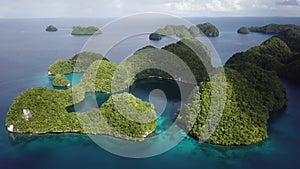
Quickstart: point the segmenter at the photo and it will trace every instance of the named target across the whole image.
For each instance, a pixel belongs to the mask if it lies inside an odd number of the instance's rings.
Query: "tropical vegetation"
[[[54,64],[50,65],[48,69],[49,75],[52,75],[61,74],[61,75],[73,73],[81,73],[86,71],[86,70],[94,61],[99,60],[107,60],[100,54],[92,52],[88,52],[84,51],[84,52],[79,53],[72,57],[71,59],[67,60],[57,60]]]
[[[243,27],[239,28],[237,32],[241,34],[249,34],[250,32],[250,30],[246,27]]]
[[[54,77],[54,78],[52,82],[52,85],[56,87],[65,87],[70,86],[70,82],[64,75],[58,74]]]
[[[53,25],[50,25],[46,27],[48,28],[44,29],[49,32],[54,32],[59,30]]]
[[[264,140],[268,137],[267,130],[268,119],[272,112],[276,112],[284,109],[287,103],[287,98],[285,90],[276,74],[246,63],[245,65],[234,65],[230,68],[225,67],[226,79],[226,93],[222,88],[222,82],[218,78],[218,74],[213,74],[211,82],[203,82],[194,92],[191,100],[184,106],[182,115],[179,118],[181,123],[185,129],[190,129],[190,135],[201,141],[203,141],[214,144],[227,145],[245,145],[259,142]],[[226,96],[225,106],[221,116],[219,114],[219,105],[216,106],[211,103],[212,90],[211,85],[213,85],[219,93],[215,96],[219,97]],[[196,119],[195,124],[189,124],[194,121]],[[217,127],[213,124],[217,122]],[[217,121],[220,116],[220,122]]]
[[[36,134],[51,133],[71,133],[69,132],[88,134],[100,134],[113,136],[124,139],[141,141],[149,134],[153,132],[156,126],[156,115],[155,110],[153,105],[147,102],[144,102],[130,94],[126,93],[112,96],[109,100],[102,105],[100,109],[93,109],[85,113],[67,112],[66,107],[73,105],[72,95],[69,91],[61,90],[52,90],[41,87],[35,87],[22,93],[16,98],[11,106],[7,115],[6,122],[7,126],[14,125],[13,133],[32,133]],[[32,117],[28,120],[23,118],[23,109],[28,109],[31,113]],[[138,121],[135,119],[130,120],[125,118],[123,114],[133,117],[143,118],[143,120],[147,119],[149,121]],[[121,106],[119,109],[115,106],[116,101]]]
[[[176,43],[166,46],[161,49],[154,48],[153,46],[147,46],[139,50],[118,67],[118,73],[115,74],[119,77],[115,78],[124,86],[119,86],[119,89],[115,89],[115,91],[122,90],[130,86],[135,80],[151,78],[152,77],[156,77],[164,79],[171,79],[188,83],[195,83],[197,84],[203,81],[208,81],[208,74],[212,69],[210,52],[208,50],[202,43],[197,40],[193,38],[184,38]],[[130,80],[125,83],[122,83],[126,81],[125,77],[129,77]],[[168,71],[167,68],[170,68],[172,65],[172,71]]]
[[[127,136],[131,138],[144,138],[155,130],[156,126],[156,113],[154,105],[136,98],[132,95],[127,93],[112,95],[108,101],[101,106],[100,110],[103,116],[106,120],[109,125],[119,134]]]
[[[65,91],[57,90],[52,90],[41,87],[36,87],[23,92],[16,98],[11,106],[7,115],[6,122],[6,126],[13,125],[14,127],[14,132],[21,133],[31,133],[70,132],[82,132],[76,113],[68,113],[65,108],[72,105],[72,95]],[[32,116],[28,121],[23,118],[23,109],[27,109],[31,112]]]
[[[84,27],[79,26],[75,26],[74,28],[73,26],[73,29],[71,33],[73,35],[89,35],[100,34],[102,33],[100,29],[94,26]]]
[[[257,32],[267,34],[277,34],[283,31],[285,31],[291,29],[295,30],[299,30],[300,27],[296,25],[290,24],[270,24],[260,27],[255,26],[251,27],[249,27],[249,30],[252,32]]]
[[[292,24],[270,24],[263,26],[259,27],[257,26],[253,26],[248,28],[250,32],[256,32],[266,34],[272,34],[284,41],[289,47],[292,51],[298,53],[300,52],[300,47],[299,49],[298,45],[300,41],[300,26]]]
[[[216,26],[210,23],[205,23],[203,24],[198,24],[197,26],[200,30],[203,33],[208,37],[218,37],[219,35],[219,31]]]
[[[213,68],[211,62],[211,55],[207,47],[197,40],[193,38],[185,38],[180,41],[174,44],[172,44],[162,48],[162,49],[172,53],[174,54],[185,62],[192,72],[198,84],[201,82],[209,80],[208,79],[208,73],[212,71]],[[188,78],[186,77],[182,77],[182,79]]]
[[[151,33],[149,37],[150,40],[158,41],[162,39],[163,35],[156,33]]]
[[[111,86],[114,75],[115,72],[118,66],[118,64],[110,62],[106,60],[98,60],[94,62],[93,62],[84,74],[79,85],[83,90],[84,88],[84,92],[96,92],[107,93],[111,93]]]
[[[219,74],[222,68],[213,68],[211,64],[211,57],[207,48],[197,40],[189,36],[174,44],[158,49],[151,46],[147,46],[139,50],[131,57],[121,64],[112,63],[99,54],[91,53],[82,53],[84,57],[79,54],[68,60],[60,60],[49,67],[49,73],[60,79],[64,74],[76,72],[84,72],[81,83],[67,90],[62,91],[43,88],[39,87],[27,90],[15,99],[7,115],[6,126],[14,125],[14,132],[25,133],[72,132],[94,134],[102,134],[132,140],[142,140],[156,129],[156,116],[154,107],[151,103],[144,102],[125,92],[123,90],[131,86],[135,80],[156,77],[190,82],[190,77],[181,76],[182,72],[186,71],[184,67],[180,65],[170,74],[165,70],[158,69],[165,68],[178,64],[175,59],[167,59],[167,63],[158,59],[177,57],[189,68],[198,85],[193,92],[189,101],[185,103],[178,117],[180,126],[196,139],[214,144],[227,145],[245,145],[259,142],[268,138],[268,119],[276,112],[281,112],[287,104],[287,95],[278,75],[289,78],[297,76],[300,62],[295,48],[285,42],[282,37],[284,32],[281,32],[275,37],[270,38],[259,46],[254,47],[245,52],[235,54],[224,66],[226,78],[225,86],[221,85],[222,79]],[[112,93],[108,100],[101,105],[99,109],[93,109],[85,113],[68,112],[66,108],[84,100],[85,95],[90,92]],[[195,27],[188,29],[181,26],[176,27],[166,26],[166,28],[158,30],[159,33],[173,33],[182,36],[182,32],[197,33]],[[221,99],[216,105],[212,104],[212,93],[218,101],[218,96],[226,96],[224,101],[225,107],[222,116],[214,113],[220,112]],[[24,117],[24,109],[30,111],[32,115],[27,121]],[[298,32],[285,32],[290,37]],[[213,126],[220,116],[219,126]],[[114,83],[122,85],[114,87]],[[218,90],[213,91],[212,86]],[[183,30],[177,32],[178,28]]]
[[[155,33],[150,34],[149,39],[152,40],[161,40],[162,37],[166,35],[174,35],[180,38],[188,38],[199,35],[202,33],[207,36],[210,37],[215,37],[219,36],[219,31],[215,26],[210,23],[206,23],[202,24],[198,24],[197,26],[192,26],[188,28],[186,26],[182,25],[167,25],[163,28],[160,28],[154,32]]]
[[[247,62],[255,65],[262,68],[270,71],[274,71],[281,77],[296,82],[300,82],[300,63],[299,58],[300,54],[299,53],[300,51],[298,45],[300,42],[300,29],[292,28],[295,27],[288,24],[288,28],[284,29],[284,27],[279,27],[282,28],[275,31],[283,30],[279,34],[274,36],[263,43],[259,46],[254,47],[250,49],[245,52],[238,53],[233,56],[227,61],[227,65],[233,64],[237,64]],[[289,27],[292,27],[291,30]]]

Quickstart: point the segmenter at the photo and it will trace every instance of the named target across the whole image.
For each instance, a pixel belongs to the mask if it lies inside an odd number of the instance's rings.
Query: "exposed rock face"
[[[7,128],[7,129],[9,132],[13,132],[14,126],[13,125],[9,125]]]
[[[23,118],[28,121],[32,116],[30,110],[28,109],[23,109]]]

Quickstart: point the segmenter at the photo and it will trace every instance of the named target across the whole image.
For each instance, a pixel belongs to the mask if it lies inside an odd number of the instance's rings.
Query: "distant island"
[[[73,26],[73,29],[71,33],[73,35],[89,35],[100,34],[102,33],[100,29],[94,26],[84,27],[79,26],[75,26],[74,28]]]
[[[219,31],[216,26],[210,23],[205,23],[203,24],[198,24],[197,26],[200,30],[202,32],[208,37],[218,37],[219,35]]]
[[[215,37],[219,36],[219,31],[215,26],[210,23],[206,23],[202,24],[198,24],[197,26],[192,26],[189,28],[183,25],[167,25],[163,28],[160,28],[154,32],[155,33],[150,34],[149,39],[157,41],[162,39],[164,37],[162,36],[170,35],[174,35],[180,38],[186,38],[196,36],[201,34],[202,33],[208,37]]]
[[[150,40],[157,41],[161,40],[164,35],[157,33],[151,33],[149,37]]]
[[[183,25],[167,25],[162,29],[163,28],[159,28],[159,29],[155,31],[154,35],[159,35],[163,36],[170,35],[174,35],[181,38],[187,37],[191,36],[191,35],[187,27]]]
[[[176,43],[165,46],[161,49],[157,49],[152,46],[147,46],[139,50],[125,62],[120,65],[113,63],[106,59],[102,55],[90,52],[83,52],[68,60],[59,60],[49,67],[49,75],[59,79],[57,83],[63,85],[67,83],[62,75],[77,72],[84,72],[81,82],[77,85],[67,90],[52,90],[41,87],[32,88],[20,94],[14,101],[7,114],[6,123],[8,131],[19,133],[57,133],[70,132],[90,134],[103,134],[129,140],[141,141],[156,129],[156,115],[154,106],[148,102],[144,102],[132,95],[122,91],[134,82],[126,82],[125,86],[120,86],[117,93],[111,89],[112,79],[116,70],[121,67],[126,70],[126,74],[132,74],[137,66],[142,66],[140,59],[149,56],[149,51],[156,52],[164,51],[174,54],[180,58],[189,66],[197,81],[197,86],[190,97],[191,101],[184,104],[182,112],[178,117],[178,125],[184,130],[191,128],[188,133],[197,140],[203,141],[201,136],[209,133],[202,133],[204,128],[209,126],[213,121],[208,121],[208,126],[204,126],[212,103],[210,98],[213,84],[216,88],[223,87],[218,85],[218,72],[221,68],[214,68],[211,64],[211,56],[206,47],[199,41],[190,36],[182,39]],[[226,93],[218,93],[226,96],[225,108],[220,122],[215,131],[205,142],[220,145],[246,145],[260,142],[268,138],[268,119],[275,113],[284,111],[288,100],[286,92],[279,77],[295,79],[299,76],[299,65],[299,50],[294,43],[299,41],[299,31],[295,30],[283,30],[273,37],[267,40],[260,45],[252,48],[245,52],[235,54],[227,61],[224,67],[226,76]],[[68,112],[66,108],[85,100],[85,93],[96,92],[106,93],[111,95],[99,109],[94,109],[84,113]],[[136,75],[134,80],[150,79],[154,77],[162,79],[173,79],[165,71],[150,69]],[[158,31],[168,31],[179,36],[198,32],[195,27],[188,29],[183,26],[169,26]],[[130,117],[142,117],[146,122],[134,122],[119,114],[128,112]],[[174,81],[188,82],[190,77],[179,77],[175,75]],[[121,104],[121,109],[114,107],[113,100],[118,100]],[[189,45],[197,46],[197,51],[190,50]],[[128,105],[135,107],[137,111],[131,112]],[[124,81],[121,75],[115,78],[120,81]],[[193,119],[197,119],[195,124],[189,124]],[[210,78],[214,78],[217,82],[211,82]],[[199,55],[204,59],[200,61]],[[110,125],[105,125],[104,120]],[[159,65],[165,67],[169,65]],[[209,79],[208,72],[211,76]]]
[[[243,27],[239,28],[237,32],[241,34],[249,34],[250,32],[250,30],[246,27]]]
[[[274,35],[279,34],[286,31],[290,30],[299,31],[299,26],[291,24],[267,24],[269,25],[261,26],[262,27],[254,26],[248,27],[242,26],[244,27],[239,28],[238,33],[247,33],[254,32],[266,34],[272,34]]]
[[[298,30],[299,32],[299,26],[291,24],[270,24],[268,25],[267,25],[260,27],[255,26],[249,27],[250,32],[257,32],[267,34],[278,34],[283,31],[290,30]]]
[[[59,30],[53,25],[50,25],[46,27],[48,28],[44,29],[49,32],[55,32]]]

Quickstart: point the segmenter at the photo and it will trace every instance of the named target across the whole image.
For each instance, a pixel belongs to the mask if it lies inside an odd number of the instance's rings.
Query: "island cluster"
[[[42,87],[35,87],[20,94],[14,101],[9,110],[6,120],[6,125],[10,132],[21,133],[66,133],[70,132],[88,134],[103,134],[129,140],[140,141],[155,131],[157,125],[155,107],[151,103],[145,102],[124,91],[125,87],[129,87],[137,80],[158,77],[162,79],[171,79],[175,81],[190,82],[188,77],[171,76],[164,71],[153,69],[141,72],[134,77],[133,81],[128,81],[125,85],[115,89],[110,88],[115,73],[120,67],[125,69],[129,75],[141,64],[141,58],[149,56],[149,50],[154,53],[164,51],[175,54],[188,65],[195,77],[197,84],[190,97],[190,101],[186,102],[180,111],[185,112],[178,115],[178,125],[183,129],[192,129],[188,133],[197,140],[202,141],[202,136],[210,133],[203,133],[203,129],[211,126],[214,121],[206,121],[211,105],[212,85],[218,87],[219,74],[220,68],[216,68],[211,65],[211,57],[207,48],[200,42],[193,37],[202,33],[210,37],[218,36],[219,32],[214,25],[207,23],[187,28],[181,25],[168,25],[163,29],[159,29],[149,36],[151,40],[159,40],[167,35],[174,35],[183,38],[176,43],[168,45],[160,49],[151,46],[147,46],[137,51],[125,63],[119,64],[111,62],[100,54],[89,52],[82,52],[67,60],[58,60],[48,68],[48,74],[53,77],[52,86],[68,87],[72,84],[65,78],[66,74],[81,72],[83,76],[79,84],[62,90],[53,90]],[[286,107],[288,100],[287,95],[280,78],[285,78],[299,83],[300,62],[299,55],[300,27],[293,25],[268,25],[263,27],[243,27],[237,31],[244,34],[251,32],[257,32],[275,35],[260,45],[243,52],[234,54],[222,68],[225,72],[226,78],[226,93],[217,93],[226,96],[225,107],[219,124],[216,129],[205,142],[213,144],[226,145],[246,145],[260,142],[268,138],[268,120],[273,114],[282,112]],[[97,109],[93,109],[87,112],[68,112],[66,108],[84,100],[86,94],[96,92],[111,94],[108,100]],[[197,47],[197,51],[190,49],[191,44]],[[147,59],[142,61],[147,65]],[[115,101],[119,103],[116,108]],[[190,124],[194,119],[196,123]]]
[[[98,28],[94,26],[83,27],[79,26],[74,26],[72,30],[71,35],[93,35],[102,34],[102,31]],[[45,31],[50,32],[57,32],[58,30],[58,28],[57,27],[53,25],[50,25],[46,27]]]
[[[192,26],[189,28],[188,28],[184,25],[168,25],[163,28],[164,29],[160,28],[158,30],[151,34],[150,33],[149,39],[157,41],[162,39],[165,36],[169,35],[174,35],[180,38],[187,37],[191,37],[196,36],[202,34],[208,37],[218,37],[219,35],[219,31],[216,27],[216,26],[210,23],[205,23],[203,24],[199,24],[196,26]]]

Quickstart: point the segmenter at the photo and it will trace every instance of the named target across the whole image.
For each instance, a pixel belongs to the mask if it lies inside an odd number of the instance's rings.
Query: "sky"
[[[0,18],[62,18],[60,17],[68,18],[85,17],[83,18],[92,17],[119,17],[126,16],[138,13],[153,12],[164,13],[182,17],[224,17],[255,16],[271,16],[294,17],[300,17],[300,0],[0,0]]]

